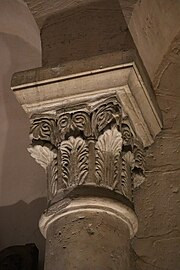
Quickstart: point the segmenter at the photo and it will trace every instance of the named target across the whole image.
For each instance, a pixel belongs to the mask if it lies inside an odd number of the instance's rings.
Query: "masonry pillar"
[[[46,240],[45,270],[64,269],[93,269],[104,270],[109,269],[130,270],[129,257],[130,240],[138,230],[138,224],[133,203],[133,189],[142,184],[145,178],[144,171],[145,153],[144,149],[152,144],[156,135],[161,130],[161,124],[156,105],[150,95],[151,89],[147,86],[134,63],[127,63],[126,65],[110,66],[96,70],[80,73],[63,75],[51,78],[51,73],[47,71],[48,76],[44,78],[44,71],[39,70],[39,76],[43,75],[43,79],[19,84],[18,75],[14,80],[13,90],[19,101],[30,117],[30,134],[31,144],[29,151],[33,157],[45,170],[47,175],[48,205],[39,222],[40,229]],[[32,71],[27,71],[25,79],[32,78]]]

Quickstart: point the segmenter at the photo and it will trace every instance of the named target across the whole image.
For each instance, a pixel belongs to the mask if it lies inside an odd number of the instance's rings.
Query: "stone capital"
[[[107,68],[75,74],[14,86],[13,90],[17,98],[29,116],[31,125],[30,130],[30,138],[32,142],[29,152],[46,171],[48,179],[48,196],[49,201],[53,201],[56,195],[63,197],[69,190],[82,185],[91,185],[99,187],[103,187],[123,195],[132,202],[133,200],[133,188],[141,184],[144,180],[144,158],[145,154],[144,149],[153,143],[155,137],[161,129],[161,122],[156,105],[151,97],[150,87],[145,82],[138,71],[135,63],[129,63],[124,65],[105,67]]]

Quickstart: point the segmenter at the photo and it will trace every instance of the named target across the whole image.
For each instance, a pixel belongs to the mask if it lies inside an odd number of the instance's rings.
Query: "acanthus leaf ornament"
[[[57,158],[58,157],[54,158],[51,164],[48,169],[49,170],[48,175],[48,183],[49,187],[48,189],[49,193],[48,200],[49,198],[50,202],[57,193],[58,189],[58,165]]]
[[[38,145],[34,145],[36,146],[30,147],[29,146],[28,151],[31,155],[36,161],[39,164],[46,170],[47,168],[57,156],[57,154],[53,151],[48,148],[49,147]]]
[[[79,137],[75,138],[74,137],[70,137],[69,139],[62,142],[60,146],[61,162],[62,179],[64,187],[67,188],[72,186],[76,186],[84,184],[88,174],[88,147],[86,143],[83,139]]]
[[[122,164],[121,179],[121,183],[122,193],[130,200],[132,200],[132,192],[133,188],[132,183],[132,171],[134,167],[135,162],[134,158],[134,154],[130,151],[124,153],[122,157]]]
[[[97,184],[100,185],[113,189],[115,189],[116,185],[117,185],[119,180],[118,177],[118,162],[120,157],[120,153],[122,149],[122,138],[121,133],[116,129],[118,128],[114,127],[113,128],[106,131],[99,137],[97,142],[95,146],[95,155],[96,157],[95,172],[97,180]]]
[[[134,147],[133,154],[134,152],[134,158],[135,160],[133,172],[133,182],[134,188],[138,188],[145,180],[145,151],[143,151],[142,146],[140,144],[136,143]]]
[[[57,193],[74,188],[80,185],[92,185],[106,188],[122,194],[132,202],[132,188],[140,183],[144,174],[144,165],[142,149],[138,143],[130,123],[129,124],[127,115],[122,110],[121,105],[115,97],[101,99],[87,105],[85,104],[72,107],[65,109],[58,109],[52,113],[35,114],[31,118],[31,126],[30,131],[33,147],[30,151],[32,156],[46,169],[48,177],[49,195],[49,200],[52,200]],[[93,158],[94,162],[90,162],[89,158]]]
[[[35,145],[33,146],[32,146],[27,149],[31,155],[36,161],[39,164],[45,169],[47,175],[48,187],[48,199],[50,200],[56,195],[57,191],[58,172],[57,159],[57,153],[55,149],[50,150],[47,146]]]

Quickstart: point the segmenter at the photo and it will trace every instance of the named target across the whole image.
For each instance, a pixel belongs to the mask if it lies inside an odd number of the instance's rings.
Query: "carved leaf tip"
[[[98,183],[103,183],[108,186],[112,188],[116,186],[117,181],[118,169],[118,161],[122,147],[122,136],[120,132],[118,131],[116,127],[113,127],[113,128],[104,132],[99,138],[95,146],[96,152],[96,175]],[[112,169],[107,169],[110,167]]]
[[[107,130],[104,134],[100,136],[98,141],[96,145],[96,146],[99,150],[107,152],[111,152],[111,151],[115,154],[119,153],[122,149],[122,138],[121,133],[116,129],[118,128],[114,128],[110,130]]]
[[[135,160],[134,155],[131,151],[127,151],[129,152],[125,153],[124,157],[123,155],[123,160],[127,162],[131,168],[132,170],[134,168]]]
[[[62,177],[63,181],[66,186],[75,185],[79,185],[83,184],[87,176],[88,172],[88,147],[86,143],[83,139],[79,137],[75,138],[71,136],[67,141],[63,141],[61,144],[61,157],[62,173]]]
[[[57,156],[58,155],[48,148],[49,147],[39,145],[35,145],[34,147],[30,147],[27,149],[28,151],[31,155],[36,161],[39,164],[46,170],[46,169]]]
[[[141,184],[145,182],[145,176],[142,174],[134,174],[133,178],[133,182],[134,188],[135,189],[141,186]]]

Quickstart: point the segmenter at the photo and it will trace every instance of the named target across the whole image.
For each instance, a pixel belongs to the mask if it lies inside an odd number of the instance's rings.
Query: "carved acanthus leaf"
[[[132,169],[133,169],[135,161],[133,153],[130,151],[129,151],[123,155],[123,159],[131,168]]]
[[[145,180],[145,175],[143,174],[133,173],[133,183],[134,189],[138,188]]]
[[[129,151],[123,155],[122,159],[122,163],[121,180],[122,190],[123,194],[131,200],[132,200],[132,169],[134,168],[134,164],[135,162],[133,153],[130,151]]]
[[[65,107],[60,107],[56,110],[45,113],[33,115],[31,118],[30,137],[34,146],[28,149],[32,157],[47,171],[48,181],[49,199],[51,200],[57,193],[66,191],[72,189],[77,186],[90,183],[105,187],[122,193],[132,201],[132,186],[138,186],[143,182],[144,176],[144,157],[142,147],[126,114],[124,117],[120,101],[114,96],[111,97],[99,99],[94,99],[89,102],[81,103],[75,105],[75,103],[66,109]]]
[[[134,188],[136,188],[140,186],[145,180],[145,170],[144,166],[145,162],[144,151],[143,151],[141,146],[137,144],[136,144],[133,151],[135,160],[133,173],[132,177]]]
[[[49,173],[48,177],[49,187],[50,194],[49,198],[50,200],[55,196],[57,192],[58,176],[58,169],[57,158],[55,158],[52,162],[50,167],[49,168]]]
[[[62,179],[65,186],[66,187],[74,186],[83,184],[85,181],[88,174],[88,147],[86,143],[83,139],[79,137],[75,138],[71,136],[68,140],[62,142],[60,146],[61,156],[61,157]]]
[[[37,163],[38,163],[46,170],[47,168],[57,156],[57,154],[48,148],[49,147],[38,145],[36,145],[33,147],[28,148],[28,150],[33,158],[35,159]]]
[[[104,132],[104,134],[100,136],[95,146],[96,154],[96,166],[95,170],[96,174],[97,182],[100,185],[106,186],[110,188],[114,189],[118,183],[118,162],[120,155],[120,154],[122,147],[122,138],[121,134],[117,129],[116,127],[112,127],[114,128],[108,130]]]

